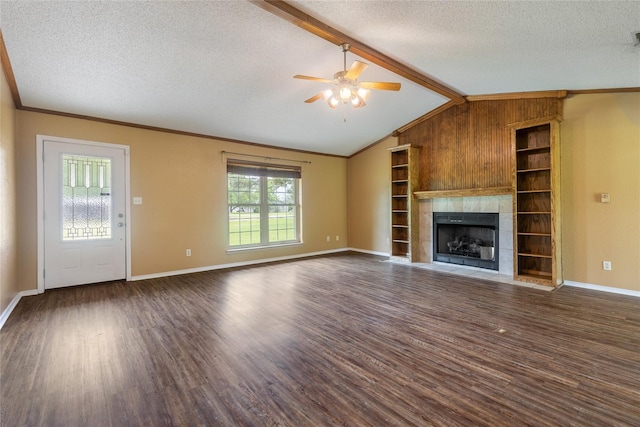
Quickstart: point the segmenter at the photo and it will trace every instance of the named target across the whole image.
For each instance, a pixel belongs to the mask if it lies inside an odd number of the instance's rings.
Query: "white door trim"
[[[45,291],[44,268],[44,163],[43,157],[45,140],[73,144],[79,144],[100,147],[106,147],[122,149],[125,153],[125,196],[126,200],[125,204],[126,243],[126,280],[131,281],[131,220],[130,215],[131,209],[130,198],[130,147],[126,145],[99,142],[42,135],[36,135],[36,180],[37,186],[36,191],[37,203],[37,292],[40,294]]]

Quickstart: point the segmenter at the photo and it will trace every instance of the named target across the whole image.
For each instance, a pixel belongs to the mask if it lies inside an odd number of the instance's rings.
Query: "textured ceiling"
[[[640,2],[589,1],[488,1],[444,1],[424,2],[420,1],[380,2],[355,1],[342,10],[330,2],[295,2],[296,6],[348,33],[355,34],[357,39],[395,57],[410,66],[432,76],[465,95],[546,90],[640,87],[640,48],[634,46],[634,33],[640,32]]]
[[[401,92],[374,91],[365,109],[330,109],[322,101],[307,105],[303,101],[326,87],[323,83],[292,79],[296,73],[329,78],[343,67],[340,48],[255,5],[244,1],[152,2],[0,2],[0,25],[23,106],[283,147],[339,155],[351,155],[449,100],[372,63],[359,79],[402,82]],[[303,1],[290,3],[310,15],[386,55],[466,95],[545,90],[640,87],[640,48],[634,46],[634,33],[640,31],[640,2],[577,2],[349,1],[315,2]],[[347,65],[360,57],[348,53]]]

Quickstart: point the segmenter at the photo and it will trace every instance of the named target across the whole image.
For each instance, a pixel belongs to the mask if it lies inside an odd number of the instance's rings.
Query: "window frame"
[[[227,201],[227,232],[226,241],[227,251],[237,251],[302,244],[301,209],[301,167],[249,162],[227,159]],[[231,244],[231,218],[233,206],[250,206],[259,207],[260,229],[260,242],[244,244]],[[270,233],[270,208],[274,206],[293,206],[294,218],[294,239],[269,241]],[[259,203],[231,203],[229,179],[232,174],[249,179],[259,177]],[[277,203],[273,204],[269,202],[268,178],[293,178],[293,188],[292,193],[294,197],[293,203]]]

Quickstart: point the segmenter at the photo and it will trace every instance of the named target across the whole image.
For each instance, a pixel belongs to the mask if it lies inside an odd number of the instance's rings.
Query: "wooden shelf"
[[[549,215],[552,213],[549,211],[520,211],[516,213],[519,215]]]
[[[519,169],[518,168],[517,173],[528,173],[544,171],[549,171],[551,170],[550,167],[545,167],[543,168],[537,168],[523,169]]]
[[[537,271],[535,270],[530,271],[528,270],[522,270],[518,277],[523,277],[523,276],[541,280],[548,281],[551,277],[551,273]]]
[[[537,153],[541,152],[550,151],[551,146],[542,146],[540,147],[535,147],[519,149],[516,150],[517,153]]]
[[[518,253],[518,256],[528,257],[537,258],[546,258],[550,259],[553,257],[550,255],[537,254],[529,253]]]
[[[516,192],[519,194],[538,193],[550,193],[551,191],[551,189],[542,189],[538,190],[520,190]]]

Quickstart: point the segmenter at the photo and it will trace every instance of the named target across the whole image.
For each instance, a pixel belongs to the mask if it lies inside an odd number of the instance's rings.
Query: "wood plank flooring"
[[[118,282],[55,290],[22,299],[0,333],[1,426],[413,426],[640,426],[640,299],[568,287],[550,292],[466,278],[385,262],[380,258],[355,252],[264,265],[128,283]]]

